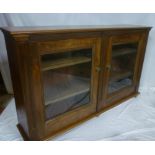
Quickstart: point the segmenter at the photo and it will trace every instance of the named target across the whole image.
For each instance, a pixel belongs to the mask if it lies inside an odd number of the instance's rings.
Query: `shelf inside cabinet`
[[[42,71],[48,71],[46,70],[56,69],[69,66],[75,65],[83,63],[86,63],[91,61],[91,58],[83,56],[78,57],[64,58],[63,58],[56,60],[47,60],[42,62]]]
[[[132,80],[131,79],[127,77],[127,78],[122,79],[119,81],[115,81],[111,82],[108,89],[109,93],[112,93],[126,87],[131,85],[132,84]]]
[[[44,89],[45,100],[45,104],[46,106],[50,104],[56,104],[56,103],[73,97],[79,95],[83,94],[87,94],[90,90],[90,80],[86,78],[83,78],[74,76],[70,76],[66,79],[68,80],[60,81],[59,83],[52,86],[46,87],[46,89]]]
[[[136,53],[136,49],[132,48],[123,48],[121,49],[115,49],[112,53],[112,57],[124,56],[125,55]]]
[[[117,81],[128,77],[131,76],[132,76],[132,72],[130,71],[125,71],[123,72],[111,72],[111,76],[110,81],[111,82]]]

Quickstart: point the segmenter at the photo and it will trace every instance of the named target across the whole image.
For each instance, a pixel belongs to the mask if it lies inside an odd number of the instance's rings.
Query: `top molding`
[[[42,27],[4,27],[0,28],[3,31],[8,33],[12,35],[16,35],[20,34],[25,35],[34,34],[57,33],[63,33],[80,32],[95,32],[113,30],[126,30],[128,29],[133,30],[131,29],[136,30],[145,29],[149,30],[153,27],[144,26],[130,25],[94,25],[82,26],[78,25],[80,26],[60,26]]]

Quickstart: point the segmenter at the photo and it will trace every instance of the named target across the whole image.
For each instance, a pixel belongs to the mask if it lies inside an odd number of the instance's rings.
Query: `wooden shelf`
[[[109,84],[109,88],[108,89],[109,93],[112,93],[126,87],[131,85],[132,84],[132,80],[128,78],[126,78],[120,81],[114,81]]]
[[[72,57],[70,58],[63,58],[56,60],[51,60],[53,61],[47,60],[49,61],[43,61],[42,64],[42,71],[47,71],[47,70],[60,68],[74,65],[84,63],[90,62],[91,60],[91,58],[87,57]]]
[[[88,93],[90,90],[90,80],[85,78],[80,78],[75,76],[71,76],[66,80],[62,81],[61,80],[59,84],[52,85],[47,88],[47,86],[44,90],[45,100],[45,105],[53,104],[70,98],[81,94]]]
[[[118,50],[115,49],[112,53],[112,57],[124,56],[124,55],[136,53],[137,50],[132,48],[123,48],[121,49],[116,49]]]
[[[119,80],[126,78],[132,75],[132,72],[130,71],[124,71],[120,72],[113,72],[111,73],[110,82],[118,81]]]

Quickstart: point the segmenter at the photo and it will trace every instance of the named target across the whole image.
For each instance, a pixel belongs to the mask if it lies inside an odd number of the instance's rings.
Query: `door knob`
[[[96,71],[99,72],[101,71],[101,68],[100,67],[96,67]]]
[[[112,69],[111,68],[111,65],[107,65],[106,68],[108,70]]]

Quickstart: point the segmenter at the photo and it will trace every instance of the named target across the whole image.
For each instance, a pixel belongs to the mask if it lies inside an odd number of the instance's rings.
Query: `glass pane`
[[[90,86],[91,76],[92,54],[92,50],[90,49],[86,49],[82,50],[67,52],[59,53],[57,54],[43,55],[41,59],[42,71],[42,75],[44,91],[44,97],[45,109],[46,119],[50,119],[56,116],[73,109],[83,105],[91,103],[90,102]]]
[[[138,43],[131,43],[127,44],[119,44],[113,45],[112,50],[111,66],[109,66],[110,68],[110,77],[108,91],[110,93],[117,91],[125,87],[132,85],[133,79],[134,69],[136,57],[137,51]]]

